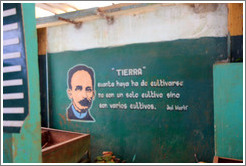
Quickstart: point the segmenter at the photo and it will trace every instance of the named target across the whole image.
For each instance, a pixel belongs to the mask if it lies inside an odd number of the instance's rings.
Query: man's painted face
[[[86,110],[91,107],[92,100],[94,97],[94,90],[92,84],[92,79],[90,75],[87,71],[81,70],[74,73],[71,79],[71,85],[72,89],[68,89],[67,92],[70,99],[72,99],[73,104],[76,110],[81,111]]]

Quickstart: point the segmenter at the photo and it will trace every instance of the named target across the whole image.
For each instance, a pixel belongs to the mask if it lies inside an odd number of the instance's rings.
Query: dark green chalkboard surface
[[[217,156],[236,159],[243,160],[243,63],[231,63],[227,64],[218,64],[214,65],[213,75],[214,77],[214,109],[215,139],[215,155]]]
[[[8,45],[4,45],[3,50],[3,81],[14,81],[18,80],[21,81],[20,85],[4,85],[3,90],[3,95],[9,95],[14,94],[15,97],[12,99],[3,99],[3,105],[4,109],[8,109],[11,111],[3,113],[3,131],[7,133],[20,133],[23,123],[29,112],[28,87],[27,71],[26,54],[26,45],[24,35],[24,27],[22,7],[21,4],[16,3],[12,3],[8,4],[6,2],[3,6],[3,9],[5,12],[14,11],[13,13],[9,15],[7,13],[3,20],[3,25],[8,26],[16,24],[16,29],[10,30],[4,30],[3,40],[6,41],[17,38],[18,42],[13,44]],[[10,72],[5,72],[5,68],[10,68],[14,68],[19,67],[20,69]],[[19,109],[23,109],[23,111],[19,111],[19,113],[14,113],[13,107]],[[7,55],[15,53],[19,54],[19,56],[13,57],[8,57]],[[5,123],[11,121],[13,122],[21,124],[16,125]],[[21,98],[16,96],[21,95]]]
[[[125,46],[93,49],[82,51],[73,51],[49,54],[48,64],[49,70],[50,123],[52,128],[67,130],[91,134],[92,160],[103,152],[108,150],[113,151],[115,155],[129,162],[192,162],[201,161],[211,162],[214,155],[213,108],[213,82],[212,67],[215,62],[226,58],[226,38],[215,38],[211,37],[188,40],[180,40],[165,42],[125,45]],[[96,122],[90,123],[71,121],[66,121],[66,110],[70,103],[66,93],[67,87],[67,70],[78,64],[85,64],[94,69],[96,82],[95,86],[96,90],[96,96],[91,109],[91,115],[95,118]],[[174,81],[178,81],[183,85],[177,86],[167,86],[151,87],[149,82],[157,80]],[[137,69],[141,68],[143,74],[123,76],[118,76],[117,69]],[[108,82],[129,82],[129,87],[115,87],[111,88],[107,87],[98,87],[98,83],[103,83]],[[129,105],[138,102],[153,105],[150,109],[131,109]],[[149,91],[162,94],[162,98],[141,98],[141,93],[146,93]],[[109,93],[115,94],[120,93],[124,94],[124,98],[99,98],[98,93],[104,94]],[[119,103],[127,105],[127,109],[111,109],[108,104]],[[126,93],[132,92],[140,94],[138,98],[126,98]],[[169,92],[176,93],[178,98],[166,98]],[[131,80],[139,83],[139,86],[131,87]],[[141,86],[142,79],[148,82],[148,86]],[[99,108],[99,104],[107,104],[109,108]],[[184,106],[182,110],[175,110],[175,106]],[[174,110],[167,110],[167,105],[174,106]]]

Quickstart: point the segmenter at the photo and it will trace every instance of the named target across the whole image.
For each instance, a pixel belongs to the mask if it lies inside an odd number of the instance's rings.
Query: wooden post
[[[243,3],[229,3],[228,6],[228,29],[230,33],[231,37],[232,36],[242,35],[243,33]]]

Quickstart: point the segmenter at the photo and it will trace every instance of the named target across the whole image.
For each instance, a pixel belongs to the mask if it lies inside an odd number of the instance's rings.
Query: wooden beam
[[[228,29],[230,33],[231,36],[242,35],[243,35],[243,3],[229,3],[228,6]]]
[[[62,21],[57,18],[61,17],[67,19],[68,19],[79,22],[83,22],[90,21],[101,18],[102,17],[98,15],[98,9],[99,9],[104,12],[107,16],[112,16],[116,17],[122,15],[134,15],[153,11],[160,7],[172,6],[181,5],[191,5],[195,3],[130,3],[126,4],[124,3],[122,4],[117,4],[110,6],[98,8],[93,8],[88,9],[84,10],[80,10],[73,12],[66,13],[48,17],[38,18],[37,19],[37,28],[47,27],[60,25],[67,24],[67,22]]]
[[[80,9],[75,6],[71,4],[67,3],[66,4],[66,5],[76,10],[78,10]]]
[[[139,3],[120,3],[118,4],[114,4],[109,6],[101,7],[100,6],[100,10],[104,11],[117,8],[120,8],[133,5],[137,5]]]
[[[47,47],[47,28],[39,28],[38,30],[37,28],[38,43],[38,55],[46,55]]]
[[[48,3],[36,3],[36,5],[35,3],[36,7],[38,7],[42,9],[46,10],[55,14],[60,14],[65,12],[61,10],[53,7],[52,6],[47,4]]]
[[[73,12],[66,13],[48,17],[38,18],[37,19],[37,28],[40,28],[54,26],[65,24],[67,24],[67,22],[61,21],[57,18],[61,17],[67,19],[69,19],[75,21],[89,21],[96,19],[101,18],[101,17],[97,15],[98,11],[97,8],[90,8],[92,9],[81,10]],[[109,7],[99,8],[108,15],[110,16],[114,16],[126,14],[131,14],[134,12],[144,12],[148,11],[153,10],[157,7],[164,6],[160,4],[159,4],[139,3],[138,4],[124,5],[121,6],[117,4],[118,8],[113,8]],[[170,4],[168,5],[172,5],[174,4]]]
[[[50,3],[48,4],[54,8],[61,10],[65,12],[68,12],[75,11],[75,9],[70,7],[67,5],[65,4],[67,3]]]

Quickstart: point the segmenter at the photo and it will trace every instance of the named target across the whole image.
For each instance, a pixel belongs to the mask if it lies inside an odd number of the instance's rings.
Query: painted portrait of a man
[[[71,103],[67,109],[66,114],[68,120],[73,120],[85,122],[95,122],[95,119],[91,116],[90,111],[95,95],[94,80],[94,73],[93,69],[85,65],[77,65],[73,67],[68,71],[67,85],[68,85],[67,91],[67,95],[71,101]]]

